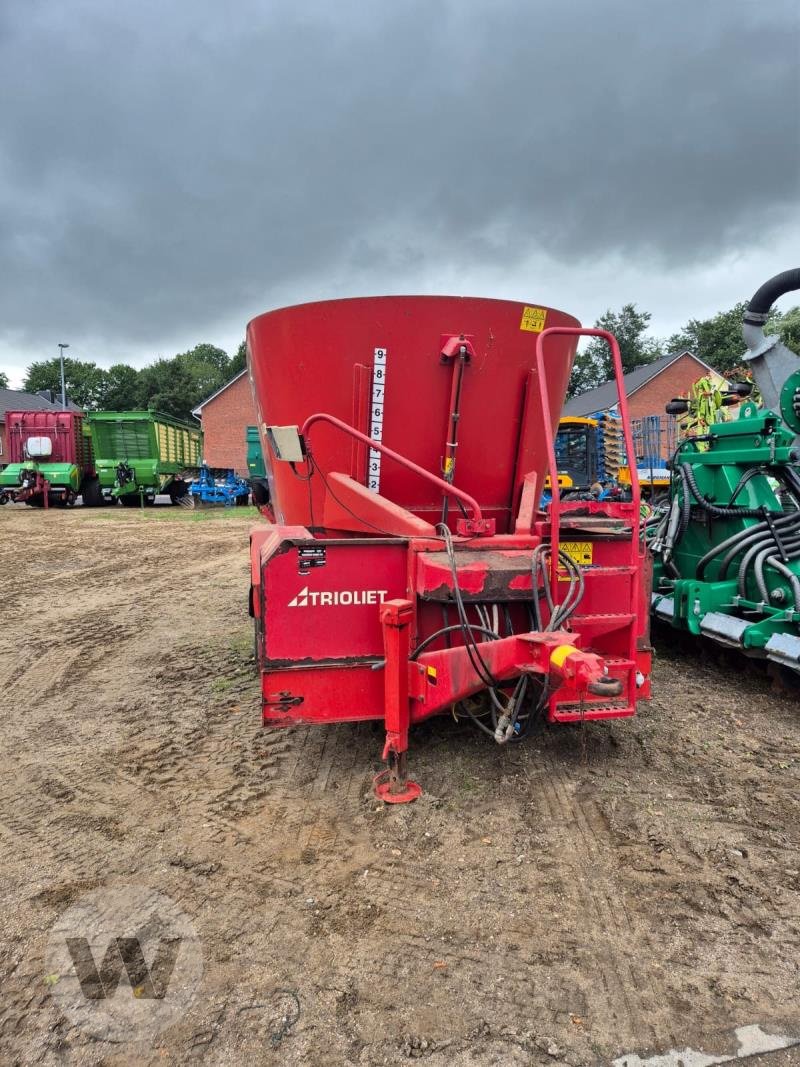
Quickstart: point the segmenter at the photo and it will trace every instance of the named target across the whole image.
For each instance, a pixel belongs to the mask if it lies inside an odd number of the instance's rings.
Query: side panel
[[[91,450],[88,440],[82,433],[82,413],[58,410],[6,412],[6,433],[10,462],[27,464],[26,443],[32,437],[50,438],[52,448],[51,455],[40,461],[49,463],[75,465],[82,469],[89,469],[91,465]]]
[[[285,541],[263,562],[262,589],[264,611],[264,666],[295,666],[345,660],[351,663],[360,659],[382,659],[383,641],[378,606],[386,600],[405,596],[407,585],[407,547],[404,542],[324,541]]]

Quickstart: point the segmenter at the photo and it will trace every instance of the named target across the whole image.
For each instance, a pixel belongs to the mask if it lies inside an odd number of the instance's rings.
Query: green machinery
[[[800,431],[800,358],[777,338],[764,336],[764,325],[773,303],[782,295],[800,289],[800,268],[774,276],[756,292],[744,316],[745,358],[765,402],[762,409],[751,401],[742,402],[737,419],[711,424],[705,434],[683,440],[672,457],[669,499],[648,520],[648,538],[654,558],[653,610],[655,617],[676,628],[771,662],[778,674],[796,680],[800,669],[800,451],[796,438]],[[744,383],[732,390],[728,401],[735,404],[752,388]],[[672,401],[667,413],[678,415],[687,412],[687,401]]]
[[[157,494],[168,494],[174,504],[187,494],[187,480],[196,474],[202,459],[202,433],[199,428],[151,410],[125,412],[92,412],[87,416],[85,427],[91,439],[97,479],[84,495],[84,505],[95,506],[118,499],[126,506],[137,506],[141,503],[153,503]]]
[[[259,432],[258,426],[247,426],[246,432],[248,478],[250,483],[253,500],[256,506],[260,507],[269,503],[270,497],[270,492]]]
[[[83,430],[84,413],[67,409],[7,411],[5,417],[9,464],[0,471],[0,504],[11,502],[24,503],[32,507],[47,507],[51,504],[66,506],[73,504],[79,493],[83,493],[95,480],[91,448]]]

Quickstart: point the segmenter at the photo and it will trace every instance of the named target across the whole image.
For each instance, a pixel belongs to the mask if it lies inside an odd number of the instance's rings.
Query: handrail
[[[634,505],[633,526],[633,539],[634,567],[639,547],[640,510],[640,489],[623,378],[623,369],[619,345],[613,334],[605,330],[594,328],[556,326],[544,329],[537,337],[535,355],[543,421],[546,441],[551,488],[550,520],[551,530],[551,563],[550,578],[553,603],[557,604],[558,582],[558,557],[560,545],[560,495],[555,448],[555,438],[551,424],[551,414],[544,370],[544,339],[552,335],[602,337],[610,346],[626,451],[631,477],[632,500]]]
[[[312,425],[317,422],[325,422],[387,456],[436,486],[442,491],[460,500],[472,510],[474,520],[484,522],[480,507],[473,497],[391,449],[357,430],[345,422],[327,413],[314,413],[306,419],[301,429],[301,434],[306,437]]]

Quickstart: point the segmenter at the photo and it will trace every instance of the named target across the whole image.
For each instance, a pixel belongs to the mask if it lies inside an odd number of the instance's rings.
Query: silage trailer
[[[84,493],[84,503],[90,507],[119,500],[126,507],[153,503],[157,494],[168,494],[174,504],[187,494],[189,480],[197,475],[202,461],[202,431],[197,427],[152,410],[91,412],[86,419],[91,440],[98,480],[88,496]]]
[[[91,443],[84,433],[84,414],[71,409],[8,411],[5,418],[7,443],[10,461],[0,472],[0,504],[19,502],[35,507],[66,506],[74,503],[78,495],[91,489],[96,479]]]

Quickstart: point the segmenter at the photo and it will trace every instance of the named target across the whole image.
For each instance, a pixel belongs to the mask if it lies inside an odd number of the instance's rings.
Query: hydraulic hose
[[[774,545],[770,545],[760,550],[756,556],[753,567],[757,588],[763,602],[768,603],[770,598],[763,572],[765,563],[770,559],[779,559],[774,554]],[[787,541],[784,547],[787,559],[796,559],[800,548],[800,536],[791,541]]]
[[[728,507],[733,506],[738,495],[748,482],[757,474],[764,473],[763,469],[759,467],[751,467],[743,472],[734,490],[728,503]]]
[[[759,518],[763,517],[763,508],[758,508],[718,506],[707,501],[701,495],[694,476],[693,470],[689,464],[685,463],[679,467],[684,485],[689,487],[694,498],[699,506],[716,518],[743,518],[748,517]]]
[[[744,568],[746,572],[754,555],[765,549],[773,552],[777,546],[775,538],[771,536],[758,535],[757,537],[745,539],[739,544],[730,549],[722,561],[717,577],[719,581],[727,580],[729,568],[738,554],[743,552],[747,555],[743,559]],[[789,535],[800,533],[800,525],[788,530],[784,531]]]
[[[423,640],[409,656],[409,660],[416,660],[420,654],[426,650],[434,641],[441,637],[456,631],[462,631],[462,624],[458,624],[445,626]],[[477,626],[469,623],[469,630],[481,633],[490,639],[494,640],[499,639],[499,634],[482,626]]]
[[[745,596],[745,588],[746,576],[752,563],[758,554],[766,548],[769,551],[774,551],[775,546],[774,541],[771,537],[759,540],[749,545],[742,558],[738,568],[737,580],[740,595]]]
[[[765,520],[738,532],[716,545],[699,560],[696,570],[697,579],[702,580],[707,566],[711,561],[722,553],[726,553],[721,563],[718,579],[725,580],[728,569],[736,555],[755,544],[760,539],[764,538],[775,543],[775,535],[784,532],[791,532],[800,521],[800,510],[786,512],[777,512],[771,523]],[[778,468],[775,473],[793,497],[800,494],[800,479],[793,467]],[[732,501],[740,489],[754,472],[758,472],[761,468],[753,468],[743,474],[731,498]]]
[[[696,573],[699,580],[702,580],[707,563],[715,556],[728,549],[720,565],[718,580],[725,580],[729,568],[735,557],[742,551],[746,551],[756,544],[775,546],[775,534],[792,533],[796,528],[800,530],[800,514],[794,513],[775,520],[772,527],[765,521],[740,532],[727,539],[708,553],[699,561]]]
[[[774,541],[766,543],[762,541],[750,547],[740,563],[738,573],[738,588],[741,596],[746,596],[746,576],[752,564],[758,560],[759,555],[763,553],[765,558],[775,552],[777,546]],[[784,544],[784,551],[800,548],[800,535],[795,531],[795,537]]]
[[[800,581],[794,573],[780,560],[776,557],[769,557],[766,562],[782,575],[789,582],[793,593],[795,610],[800,611]]]
[[[679,540],[682,530],[682,508],[677,496],[673,498],[667,518],[666,532],[664,537],[663,554],[664,561],[667,562],[671,558],[673,549]],[[689,501],[688,491],[684,488],[684,501]]]

